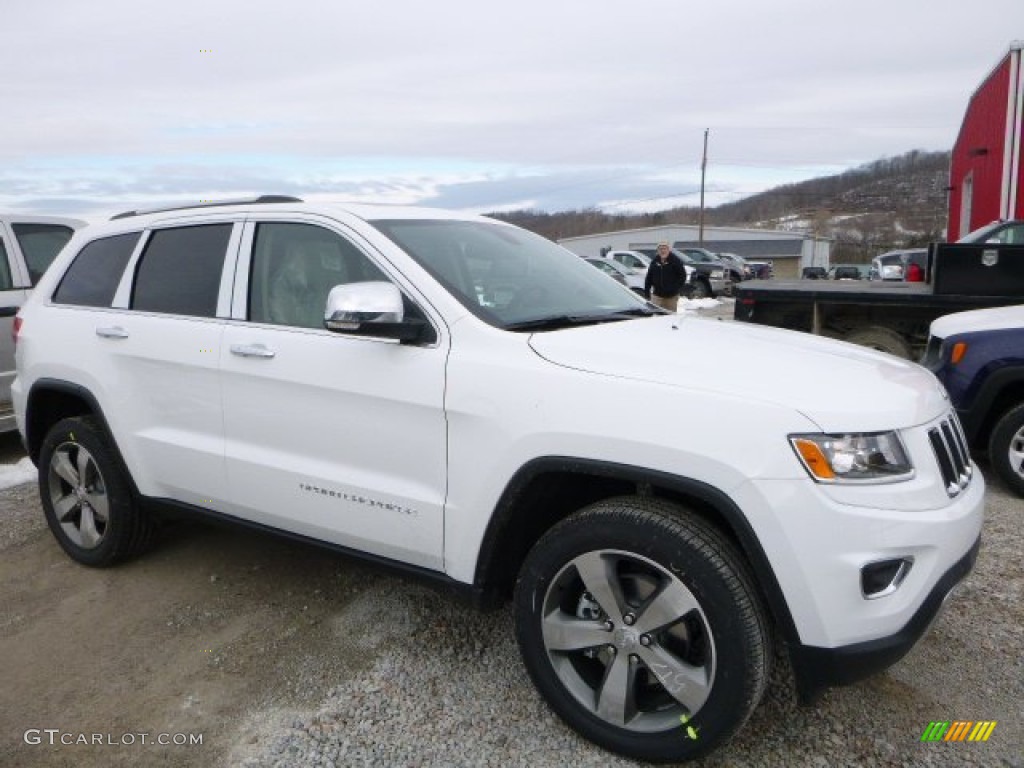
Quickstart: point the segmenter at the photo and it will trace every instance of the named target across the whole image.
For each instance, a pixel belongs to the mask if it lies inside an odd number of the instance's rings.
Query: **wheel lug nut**
[[[651,645],[652,641],[651,637],[645,633],[639,638],[641,646],[648,647]]]
[[[636,619],[635,615],[632,613],[627,613],[623,618],[624,623],[629,626],[631,626],[635,623]]]
[[[635,654],[630,654],[629,661],[633,664],[637,664],[639,661],[639,657]]]
[[[610,644],[607,647],[608,652],[613,656],[617,655],[617,650],[615,646]]]
[[[603,626],[606,631],[610,632],[614,630],[614,623],[610,619],[606,619]]]

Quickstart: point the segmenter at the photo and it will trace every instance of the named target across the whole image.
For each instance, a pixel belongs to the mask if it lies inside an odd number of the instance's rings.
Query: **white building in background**
[[[694,225],[665,225],[559,239],[558,243],[580,256],[596,257],[606,250],[632,250],[653,251],[659,241],[667,241],[675,247],[702,247],[709,251],[734,253],[747,259],[772,262],[775,277],[788,278],[800,277],[802,268],[812,266],[829,267],[831,239],[797,232],[733,227],[704,227],[703,243],[699,243],[699,228]]]

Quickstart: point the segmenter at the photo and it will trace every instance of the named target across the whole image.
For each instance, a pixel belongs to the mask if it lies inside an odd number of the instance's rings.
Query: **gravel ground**
[[[0,655],[4,660],[0,702],[0,766],[223,765],[268,768],[299,766],[636,766],[584,742],[550,713],[527,678],[514,643],[510,608],[484,615],[421,585],[315,550],[273,538],[190,524],[166,531],[157,550],[139,561],[101,572],[71,564],[46,531],[33,485],[0,491]],[[739,736],[699,766],[983,766],[1024,768],[1024,567],[1021,560],[1023,504],[986,471],[989,489],[983,547],[977,567],[928,634],[907,657],[885,673],[860,684],[830,691],[812,708],[797,707],[782,658],[763,702]],[[204,732],[201,749],[25,745],[27,728],[59,728],[74,732]],[[920,743],[920,735],[932,720],[996,720],[998,724],[987,743]],[[701,313],[731,317],[731,301]]]
[[[363,673],[332,687],[316,709],[303,712],[257,710],[244,723],[229,762],[253,768],[303,765],[508,766],[634,766],[579,739],[549,713],[526,679],[512,638],[511,611],[482,616],[428,590],[384,581],[361,594],[338,620],[338,627],[362,626],[362,641],[377,658]],[[821,702],[810,708],[796,706],[785,663],[780,659],[763,704],[735,741],[699,764],[705,766],[996,766],[1024,767],[1024,570],[1021,565],[1021,520],[1024,504],[993,482],[980,564],[929,633],[907,657],[884,674],[854,686],[829,691]],[[983,744],[921,744],[919,738],[930,720],[998,720],[990,741]]]

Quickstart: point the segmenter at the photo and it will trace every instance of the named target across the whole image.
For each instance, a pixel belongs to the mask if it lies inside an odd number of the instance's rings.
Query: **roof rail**
[[[141,215],[199,208],[217,207],[237,205],[256,204],[289,203],[300,203],[305,201],[296,197],[284,195],[262,195],[256,198],[205,202],[194,204],[156,208],[152,209],[126,211],[112,216],[111,221]]]

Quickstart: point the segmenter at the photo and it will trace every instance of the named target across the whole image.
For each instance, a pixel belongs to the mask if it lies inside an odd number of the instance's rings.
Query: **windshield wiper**
[[[504,328],[511,331],[530,330],[554,330],[562,328],[632,319],[636,317],[645,317],[665,313],[661,311],[642,307],[607,313],[580,315],[555,315],[529,320],[506,324]]]

